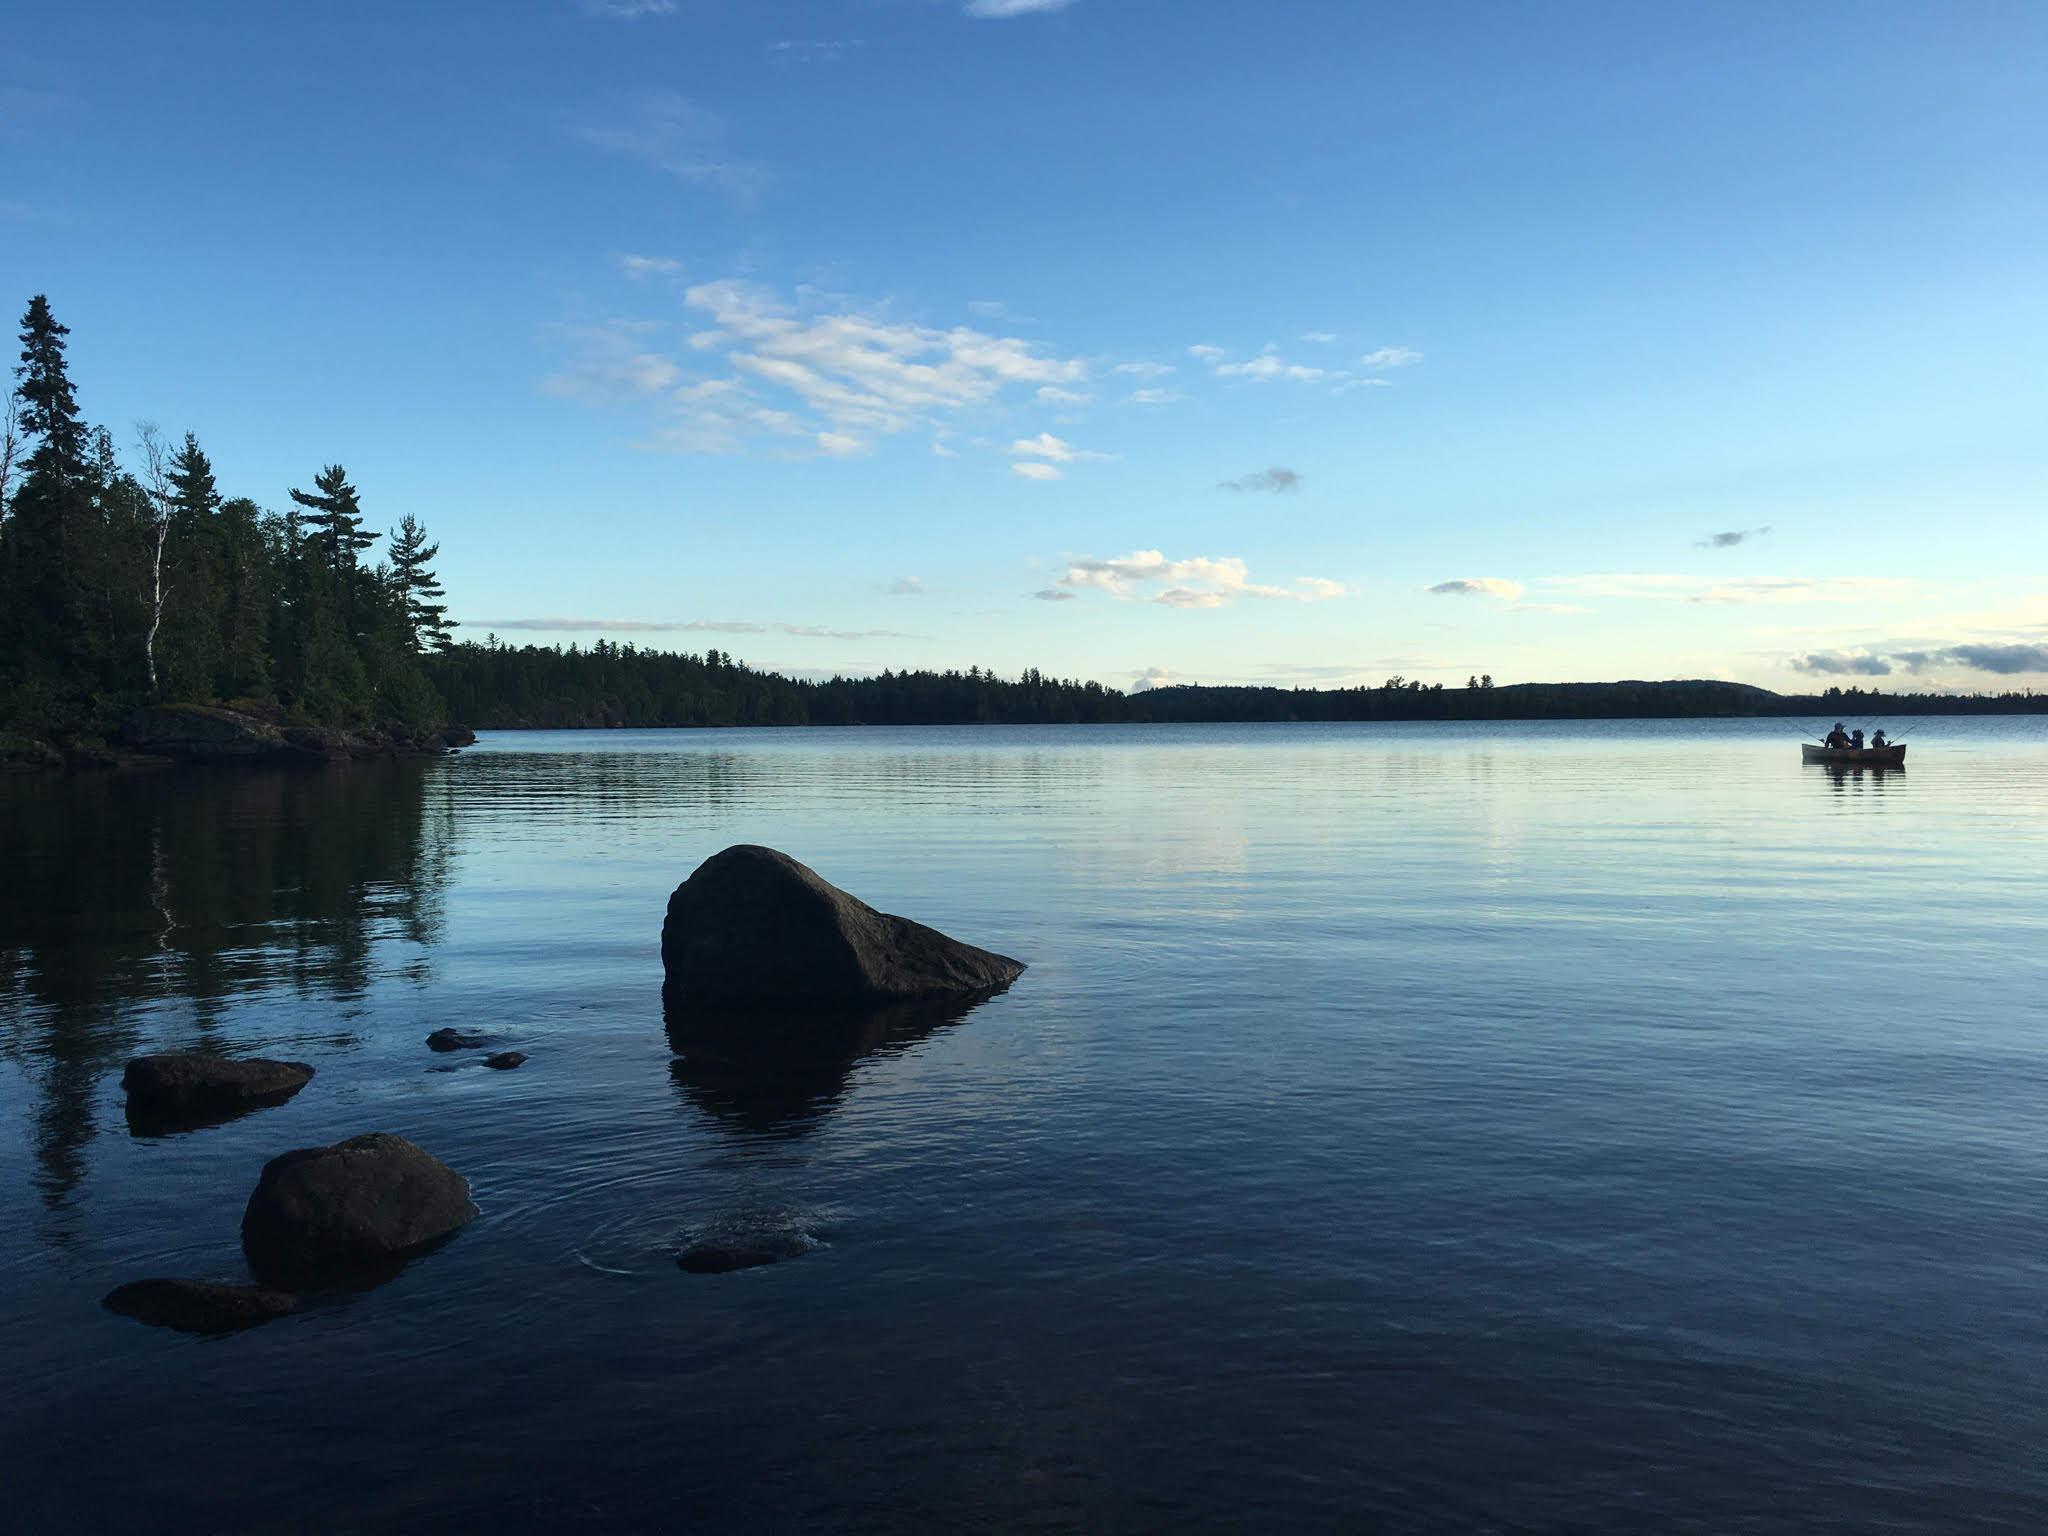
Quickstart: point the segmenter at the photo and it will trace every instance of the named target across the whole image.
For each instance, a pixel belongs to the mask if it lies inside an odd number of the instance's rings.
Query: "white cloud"
[[[1493,577],[1479,577],[1448,580],[1425,588],[1427,592],[1437,595],[1482,595],[1511,601],[1521,595],[1524,590],[1523,584],[1508,579]]]
[[[1110,457],[1102,453],[1079,449],[1048,432],[1042,432],[1037,438],[1015,440],[1006,451],[1009,456],[1023,456],[1040,457],[1060,463],[1067,463],[1079,460],[1098,460]]]
[[[1132,375],[1149,378],[1163,377],[1177,371],[1174,366],[1155,362],[1133,362],[1116,365],[1108,371],[1115,375]]]
[[[678,0],[582,0],[581,8],[586,14],[619,19],[632,19],[645,16],[671,14],[676,8]]]
[[[1038,600],[1060,602],[1077,600],[1078,594],[1056,588],[1048,588],[1031,593],[1032,597]]]
[[[1240,597],[1314,601],[1344,595],[1342,584],[1315,577],[1296,578],[1300,592],[1250,582],[1246,562],[1237,557],[1169,559],[1158,550],[1140,550],[1119,558],[1106,560],[1086,556],[1070,559],[1058,585],[1068,589],[1097,589],[1123,600],[1144,600],[1175,608],[1218,608]]]
[[[1322,331],[1311,331],[1302,334],[1298,339],[1305,342],[1320,344],[1326,344],[1333,343],[1341,339],[1337,333]]]
[[[1246,362],[1217,364],[1213,370],[1217,377],[1241,377],[1263,382],[1284,378],[1300,381],[1310,381],[1325,377],[1326,370],[1299,365],[1288,365],[1275,355],[1276,349],[1270,346],[1257,358]]]
[[[1028,14],[1057,12],[1068,7],[1074,0],[970,0],[965,9],[967,15],[987,19],[1005,19]]]
[[[1141,692],[1163,687],[1171,687],[1176,685],[1177,674],[1170,669],[1156,666],[1146,669],[1134,677],[1132,692]]]
[[[628,254],[621,257],[620,266],[626,276],[636,280],[651,276],[676,275],[683,270],[682,263],[671,258],[655,257]]]
[[[1421,360],[1423,354],[1410,348],[1398,346],[1389,346],[1379,348],[1359,358],[1359,365],[1368,369],[1385,370],[1406,366]]]
[[[1018,462],[1011,465],[1012,473],[1024,478],[1036,481],[1048,481],[1062,479],[1062,472],[1051,464],[1035,462]]]
[[[1205,362],[1212,362],[1227,355],[1227,349],[1207,344],[1190,345],[1187,350],[1190,355]]]
[[[1134,391],[1127,395],[1121,403],[1143,405],[1159,405],[1183,401],[1190,397],[1179,392],[1161,388],[1147,388]]]
[[[645,327],[622,325],[587,334],[585,372],[632,383],[632,388],[550,387],[564,393],[649,394],[671,386],[672,420],[657,433],[664,445],[687,451],[734,452],[758,434],[812,438],[820,450],[841,456],[868,450],[874,438],[920,428],[934,430],[933,453],[950,457],[945,417],[988,403],[1010,386],[1062,387],[1085,379],[1085,364],[1044,355],[1032,344],[963,327],[940,330],[849,309],[820,313],[786,304],[767,288],[723,280],[685,289],[685,304],[709,316],[711,327],[689,336],[692,351],[722,357],[729,374],[690,379],[675,361],[645,348],[637,339]]]
[[[922,595],[925,589],[920,578],[913,576],[908,576],[899,579],[890,587],[891,595]]]
[[[1054,404],[1086,404],[1091,402],[1092,395],[1070,391],[1056,386],[1046,385],[1037,389],[1037,398],[1041,403]]]

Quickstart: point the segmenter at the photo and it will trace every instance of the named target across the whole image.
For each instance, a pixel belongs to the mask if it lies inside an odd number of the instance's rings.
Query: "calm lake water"
[[[454,760],[309,771],[0,782],[0,1480],[12,1530],[271,1532],[750,1527],[763,1530],[2040,1531],[2048,1505],[2048,721],[1908,720],[1905,773],[1836,775],[1798,763],[1799,722],[496,734]],[[871,903],[1030,962],[1017,986],[959,1020],[786,1084],[673,1071],[660,1002],[659,929],[668,892],[707,855],[737,841],[776,845]],[[155,1331],[100,1310],[110,1286],[156,1273],[242,1278],[240,1210],[267,1157],[378,1128],[413,1138],[472,1179],[482,1218],[390,1284],[227,1339]],[[183,1136],[130,1136],[117,1080],[129,1055],[194,1045],[309,1060],[319,1074],[290,1104]],[[700,1237],[770,1231],[818,1241],[800,1260],[723,1276],[682,1273],[674,1255]],[[509,1075],[424,1048],[438,1025],[484,1030],[532,1058]]]

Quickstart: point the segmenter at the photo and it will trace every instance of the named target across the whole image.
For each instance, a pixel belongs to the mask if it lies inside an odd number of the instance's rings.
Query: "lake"
[[[503,733],[450,760],[269,771],[0,780],[0,1457],[15,1530],[377,1532],[666,1527],[758,1530],[2039,1531],[2048,1514],[2048,720],[1885,721],[1912,744],[1903,773],[1801,766],[1797,721]],[[711,852],[740,841],[773,844],[872,904],[1030,963],[1021,981],[978,1009],[780,1082],[675,1069],[660,1002],[659,932],[668,892]],[[266,1158],[373,1129],[406,1135],[469,1176],[482,1217],[390,1283],[224,1339],[151,1330],[99,1307],[112,1285],[152,1274],[244,1277],[237,1222]],[[130,1135],[117,1079],[131,1054],[195,1046],[310,1061],[318,1075],[291,1103],[186,1135]],[[795,1261],[717,1276],[677,1268],[690,1242],[759,1232],[816,1243]],[[510,1074],[423,1045],[441,1025],[483,1031],[531,1058]]]

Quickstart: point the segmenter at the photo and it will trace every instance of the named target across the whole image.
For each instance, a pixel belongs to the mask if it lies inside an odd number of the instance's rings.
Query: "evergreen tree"
[[[64,338],[70,330],[55,321],[45,295],[34,295],[22,320],[20,365],[16,371],[19,385],[21,432],[26,436],[42,439],[23,466],[26,477],[43,477],[60,486],[77,482],[86,471],[90,435],[79,414],[66,363]]]
[[[425,527],[409,512],[390,536],[390,561],[404,610],[407,629],[414,652],[430,649],[444,652],[451,643],[449,632],[457,626],[445,618],[446,605],[436,601],[446,594],[428,563],[437,557],[439,544],[427,544]]]
[[[338,464],[325,467],[315,478],[316,492],[308,494],[295,488],[288,491],[293,501],[307,510],[303,519],[311,551],[326,564],[335,577],[349,623],[354,624],[360,556],[378,537],[364,529],[358,491],[348,482],[344,468]]]
[[[162,630],[157,645],[160,691],[164,698],[203,702],[216,696],[225,657],[225,611],[227,595],[222,505],[211,464],[190,432],[162,470],[164,509],[168,533],[164,578],[166,592]]]

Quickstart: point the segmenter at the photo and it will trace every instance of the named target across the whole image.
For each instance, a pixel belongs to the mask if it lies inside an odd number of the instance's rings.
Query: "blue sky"
[[[199,434],[228,489],[279,507],[326,462],[345,463],[379,524],[416,513],[442,542],[441,573],[470,634],[718,649],[796,673],[978,664],[1102,679],[1284,682],[1724,676],[1786,689],[1834,679],[1962,689],[2048,683],[2048,91],[2048,8],[2027,4],[1397,4],[1223,0],[501,0],[488,4],[68,4],[13,15],[0,87],[0,300],[47,291],[71,338],[83,407],[125,438],[138,418]]]

